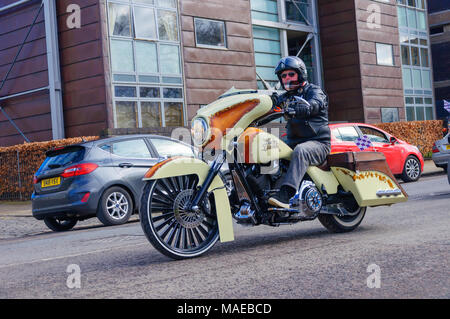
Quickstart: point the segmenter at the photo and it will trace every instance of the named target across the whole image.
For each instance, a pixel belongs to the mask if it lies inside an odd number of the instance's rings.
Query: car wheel
[[[45,217],[44,219],[44,223],[45,223],[47,227],[53,231],[59,232],[62,231],[66,231],[70,230],[77,224],[78,220],[74,219],[66,219],[66,220],[53,217]]]
[[[133,211],[133,203],[130,194],[126,190],[121,187],[116,186],[108,189],[103,193],[98,209],[97,214],[98,219],[106,226],[119,225],[126,223],[129,219]]]
[[[402,176],[402,180],[406,182],[410,182],[417,181],[421,175],[421,166],[419,160],[414,156],[408,156],[405,162],[403,171]]]

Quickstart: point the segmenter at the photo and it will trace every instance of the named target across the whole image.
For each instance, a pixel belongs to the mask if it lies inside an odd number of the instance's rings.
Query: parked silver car
[[[448,133],[444,138],[435,142],[433,146],[432,153],[432,158],[436,166],[442,168],[446,171],[448,170],[448,163],[450,159],[450,133]]]

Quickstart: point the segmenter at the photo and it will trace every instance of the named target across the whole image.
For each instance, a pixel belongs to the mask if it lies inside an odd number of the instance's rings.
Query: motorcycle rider
[[[330,151],[331,143],[330,130],[328,126],[328,100],[327,96],[321,88],[307,81],[307,70],[304,62],[299,58],[295,56],[289,56],[281,59],[276,67],[275,72],[283,88],[287,91],[280,96],[274,93],[273,98],[276,106],[284,103],[288,110],[285,114],[288,120],[287,125],[287,144],[293,148],[293,152],[287,173],[283,178],[279,192],[268,199],[268,204],[278,207],[288,209],[290,198],[294,196],[298,189],[308,167],[312,165],[319,165],[324,162]],[[305,103],[301,98],[307,101],[309,104]]]

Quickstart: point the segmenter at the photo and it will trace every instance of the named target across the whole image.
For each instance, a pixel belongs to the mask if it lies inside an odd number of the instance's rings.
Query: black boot
[[[278,193],[273,196],[269,198],[268,203],[273,206],[275,206],[281,208],[288,209],[290,208],[289,203],[290,198],[294,196],[296,192],[297,191],[293,188],[289,186],[285,185],[283,185]]]

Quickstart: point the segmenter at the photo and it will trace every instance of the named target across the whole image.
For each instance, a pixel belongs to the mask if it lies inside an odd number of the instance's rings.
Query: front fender
[[[199,185],[202,185],[206,178],[210,169],[209,165],[199,159],[187,157],[173,157],[158,163],[148,170],[143,179],[144,181],[153,180],[186,175],[197,174],[199,181]],[[221,178],[217,174],[208,190],[209,192],[213,190],[215,204],[219,230],[220,242],[234,241],[234,235],[231,212],[229,201],[225,186]]]

